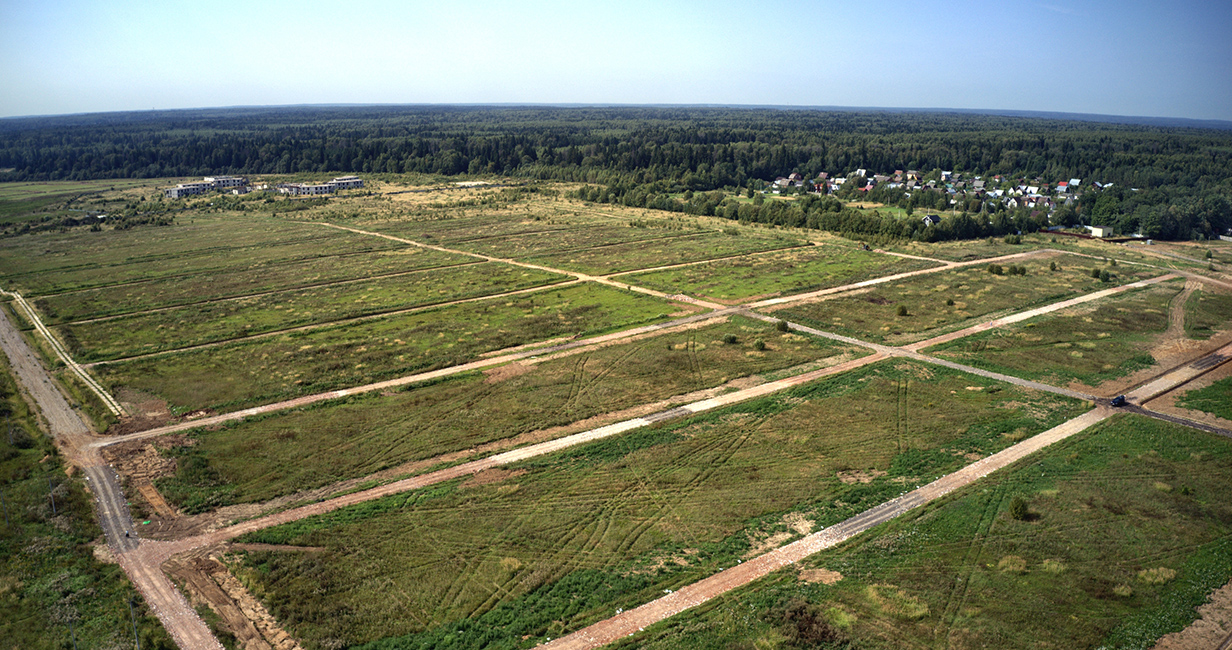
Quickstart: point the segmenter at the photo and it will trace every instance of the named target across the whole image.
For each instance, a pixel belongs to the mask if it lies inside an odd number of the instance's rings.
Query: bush
[[[737,344],[737,337],[733,334],[728,333],[723,338],[723,342],[726,344]]]
[[[989,264],[987,268],[988,272],[992,274],[998,275],[1002,275],[1004,272],[1004,268],[997,264]]]
[[[1093,268],[1090,273],[1091,277],[1094,278],[1100,278],[1100,269],[1096,268]]]
[[[1011,501],[1009,509],[1009,513],[1012,518],[1016,520],[1023,521],[1027,520],[1029,516],[1029,510],[1026,500],[1021,496],[1016,494]]]
[[[1050,262],[1050,271],[1054,271],[1054,272],[1058,270],[1058,267],[1055,261],[1051,261],[1053,262]]]
[[[946,300],[946,306],[953,306],[955,305],[955,301],[951,298],[950,298]]]
[[[1018,245],[1022,243],[1022,239],[1020,235],[1014,234],[1004,236],[1004,240],[1005,244]]]
[[[766,345],[762,339],[756,339],[753,344],[753,348],[758,351],[763,351],[766,349]]]
[[[1098,273],[1098,277],[1101,282],[1110,282],[1113,277],[1105,268]]]
[[[791,330],[788,324],[785,320],[778,320],[775,325],[776,330],[780,332],[787,332]]]
[[[897,315],[900,317],[905,317],[909,315],[908,308],[904,305],[899,304],[897,308]]]

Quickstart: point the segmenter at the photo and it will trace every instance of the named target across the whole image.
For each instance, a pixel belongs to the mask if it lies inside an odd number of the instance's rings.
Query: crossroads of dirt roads
[[[883,346],[790,323],[794,330],[872,349],[874,355],[665,411],[484,458],[325,501],[276,513],[171,543],[131,538],[132,521],[114,470],[102,463],[98,450],[103,446],[190,429],[374,390],[382,390],[541,355],[579,349],[706,319],[737,313],[772,322],[779,320],[749,310],[835,294],[924,274],[1063,251],[1046,249],[966,262],[935,261],[941,265],[818,291],[729,307],[616,282],[613,277],[629,273],[594,276],[445,248],[353,228],[324,224],[334,228],[381,237],[410,245],[571,276],[574,282],[596,282],[705,307],[714,311],[594,338],[543,347],[534,347],[440,370],[343,390],[333,391],[108,439],[95,439],[79,416],[52,387],[46,372],[6,318],[0,329],[0,341],[10,356],[27,360],[17,374],[24,385],[45,388],[32,394],[69,459],[84,468],[98,500],[99,519],[122,567],[181,648],[219,648],[217,641],[160,568],[163,562],[178,554],[227,541],[244,534],[384,496],[423,487],[646,426],[766,395],[832,374],[848,371],[890,357],[906,357],[1032,388],[1098,402],[1095,396],[966,366],[922,354],[918,351],[949,340],[1178,277],[1172,273],[1032,309],[904,347]],[[667,596],[552,642],[553,647],[596,648],[760,577],[933,500],[1110,416],[1106,406],[1097,409],[825,530],[716,574]],[[1232,355],[1231,345],[1201,361],[1168,370],[1129,394],[1134,401],[1143,402],[1211,370]],[[1225,435],[1230,432],[1134,406],[1131,410]],[[37,328],[70,368],[79,368],[44,328]],[[94,382],[86,382],[110,408],[115,402]],[[19,298],[31,321],[41,324],[36,313]]]

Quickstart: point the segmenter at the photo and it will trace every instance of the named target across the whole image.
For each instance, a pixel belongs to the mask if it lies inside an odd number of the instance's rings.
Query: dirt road
[[[0,310],[0,343],[19,381],[43,416],[54,440],[69,461],[82,467],[96,502],[96,513],[109,545],[132,582],[182,650],[223,650],[208,627],[159,568],[159,564],[148,564],[141,561],[139,540],[124,533],[133,529],[131,516],[117,476],[88,445],[94,440],[90,429],[56,387],[47,371],[5,314]]]

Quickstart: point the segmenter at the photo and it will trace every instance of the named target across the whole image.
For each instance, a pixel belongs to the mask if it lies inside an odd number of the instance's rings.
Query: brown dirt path
[[[131,518],[116,475],[88,445],[93,438],[88,426],[72,408],[51,379],[47,371],[5,314],[0,310],[0,345],[9,359],[17,379],[29,394],[45,420],[51,435],[70,462],[83,468],[96,502],[96,511],[110,547],[120,565],[174,640],[184,650],[223,650],[208,627],[156,565],[146,565],[139,561],[137,540],[126,536],[123,532],[132,529]]]
[[[1167,635],[1159,639],[1153,650],[1227,650],[1232,647],[1232,582],[1212,593],[1206,604],[1197,608],[1202,617],[1180,632]]]

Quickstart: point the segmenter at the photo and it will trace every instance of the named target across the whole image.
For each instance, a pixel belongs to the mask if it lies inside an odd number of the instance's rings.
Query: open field
[[[520,647],[594,620],[765,549],[779,545],[818,525],[829,525],[901,491],[1076,415],[1084,407],[1076,402],[912,363],[883,362],[873,367],[671,425],[642,430],[468,480],[382,500],[252,534],[245,541],[325,547],[322,553],[251,553],[240,571],[294,635],[322,646],[333,638],[351,644],[407,633],[425,634],[398,642],[410,647],[432,647],[456,630],[466,630],[460,647]],[[306,579],[325,592],[310,597]]]
[[[484,352],[561,337],[594,334],[664,320],[680,306],[645,295],[593,283],[545,290],[531,294],[466,303],[395,316],[338,325],[97,366],[92,371],[112,391],[127,387],[165,399],[177,413],[205,409],[232,410],[341,387],[353,386],[471,360]]]
[[[695,234],[685,234],[678,237],[658,239],[593,248],[531,256],[518,259],[557,268],[595,274],[608,274],[655,267],[800,246],[805,243],[803,239],[783,232],[760,229],[731,229],[723,232],[705,231]]]
[[[1169,325],[1170,304],[1182,289],[1181,281],[1172,281],[1128,293],[1114,300],[1105,300],[1036,318],[941,345],[930,350],[938,356],[999,372],[1059,385],[1075,381],[1089,387],[1095,387],[1106,381],[1123,377],[1135,371],[1152,366],[1156,362],[1151,352]]]
[[[775,330],[764,322],[734,316],[727,322],[620,344],[535,363],[525,361],[394,393],[350,399],[189,435],[191,445],[172,452],[179,458],[178,473],[159,482],[159,488],[174,504],[191,511],[232,502],[260,501],[392,468],[405,463],[454,453],[607,414],[830,357],[844,360],[867,354],[863,350]],[[763,352],[755,349],[757,339],[767,343]],[[724,343],[726,336],[736,337],[734,343]]]
[[[1189,429],[1129,415],[1112,419],[1026,462],[842,546],[809,558],[795,571],[784,571],[648,630],[616,648],[734,648],[853,647],[868,648],[1151,648],[1159,636],[1185,627],[1209,592],[1232,579],[1232,510],[1222,496],[1232,489],[1230,441]],[[1024,498],[1028,513],[1022,521],[1009,514],[1015,496]]]
[[[498,263],[485,263],[425,270],[392,277],[281,292],[256,297],[186,306],[169,310],[78,324],[63,325],[55,328],[74,356],[81,361],[107,360],[222,341],[300,326],[311,325],[548,285],[565,280],[567,276]]]
[[[1185,333],[1189,338],[1202,340],[1207,339],[1217,332],[1232,328],[1232,295],[1226,292],[1197,289],[1191,295],[1185,306]]]
[[[77,200],[85,196],[95,197],[102,195],[115,198],[117,191],[155,186],[160,182],[155,180],[116,179],[112,180],[57,182],[17,182],[0,184],[0,227],[49,216],[80,215],[82,209],[99,210],[99,200]]]
[[[1126,266],[1108,267],[1091,260],[1060,254],[1036,256],[1016,264],[1026,268],[1026,275],[996,274],[979,265],[919,276],[801,304],[793,304],[772,310],[773,315],[810,326],[867,340],[899,345],[922,340],[994,317],[1158,275],[1156,271]],[[1090,276],[1091,268],[1108,268],[1116,275],[1115,282],[1106,283]],[[897,315],[900,305],[907,310],[907,316]],[[1054,262],[1058,270],[1050,270]]]
[[[76,230],[65,233],[48,233],[0,240],[0,281],[6,289],[15,289],[32,297],[65,291],[161,278],[245,268],[260,274],[262,265],[361,252],[385,251],[405,247],[395,242],[353,234],[345,235],[316,226],[247,215],[199,214],[179,217],[180,223],[172,227],[148,227],[131,230],[94,232]]]
[[[753,299],[839,286],[877,277],[936,266],[932,263],[864,251],[856,248],[829,245],[721,260],[671,269],[621,276],[623,281],[673,294],[681,293],[728,304],[743,302]]]
[[[1186,408],[1204,411],[1225,419],[1232,421],[1232,377],[1218,380],[1200,389],[1187,392],[1177,403]]]
[[[275,261],[258,263],[255,267],[245,264],[235,268],[185,274],[161,279],[59,293],[33,300],[48,324],[52,324],[124,314],[220,299],[372,277],[475,262],[473,258],[409,246],[397,249],[368,252],[346,253],[281,262]]]

